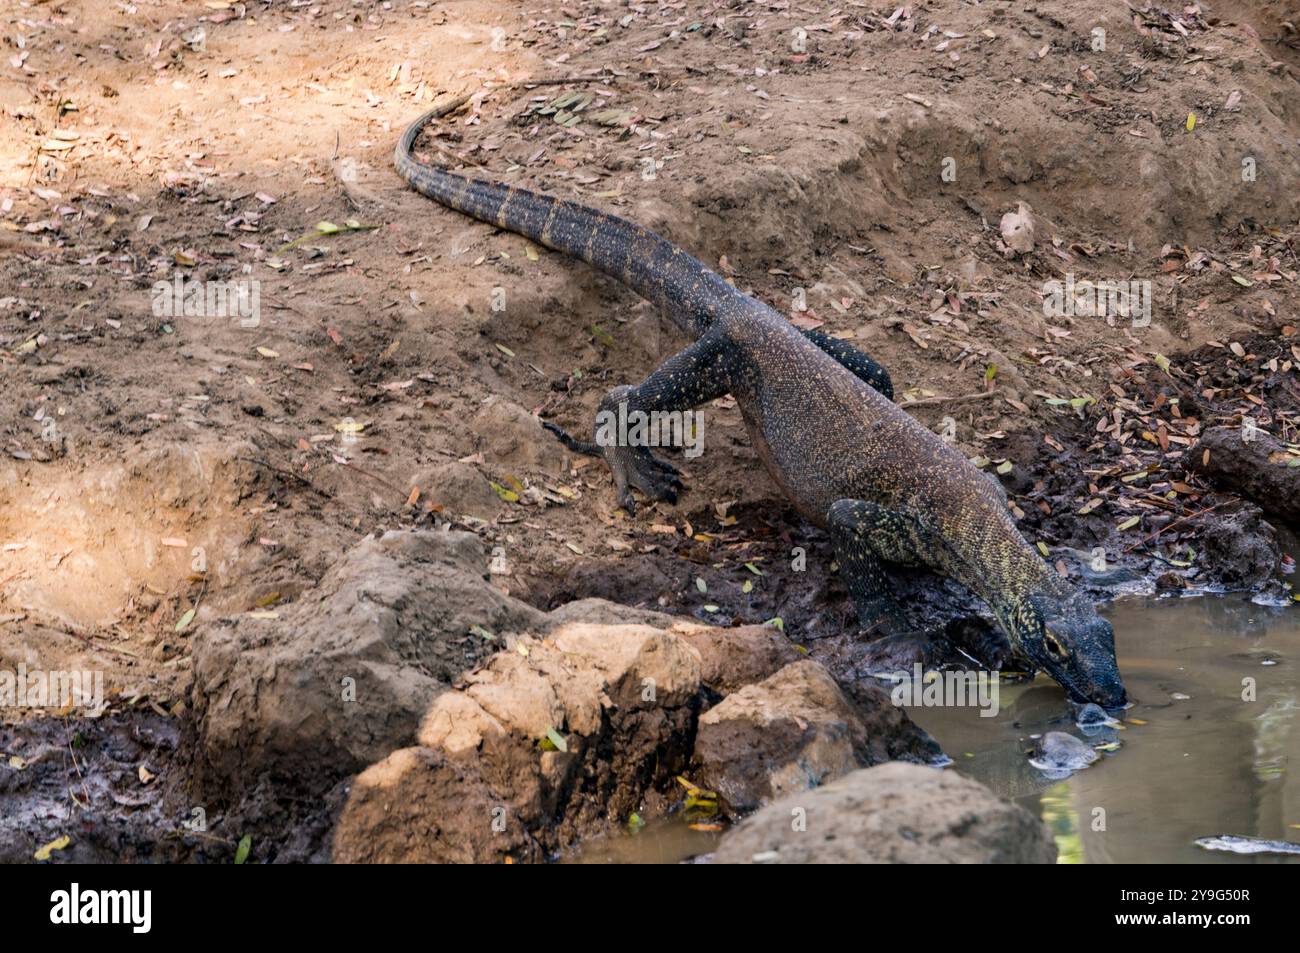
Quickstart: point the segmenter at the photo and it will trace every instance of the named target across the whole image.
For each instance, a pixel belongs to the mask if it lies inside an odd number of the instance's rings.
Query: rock
[[[695,648],[701,657],[701,677],[704,684],[722,695],[728,695],[747,685],[762,681],[787,665],[805,658],[785,635],[771,625],[750,625],[727,629],[717,629],[705,627],[683,627],[679,630],[685,640]]]
[[[603,691],[619,707],[636,707],[644,703],[674,707],[686,704],[693,700],[699,688],[701,677],[700,655],[683,638],[649,626],[629,625],[614,627],[580,623],[569,623],[552,630],[551,639],[556,649],[591,666],[603,681]],[[617,638],[610,638],[611,628],[619,634]]]
[[[601,598],[585,598],[565,603],[548,613],[548,623],[553,626],[574,622],[582,622],[600,624],[624,624],[628,623],[654,626],[658,628],[672,628],[682,622],[681,617],[651,610],[634,608]]]
[[[1075,722],[1080,728],[1095,727],[1107,724],[1112,720],[1105,710],[1100,706],[1091,702],[1080,705],[1071,704],[1075,709]]]
[[[201,626],[193,644],[194,678],[191,696],[197,744],[196,787],[217,792],[218,799],[236,795],[248,784],[266,778],[283,782],[289,790],[320,789],[413,741],[417,725],[431,701],[448,683],[501,645],[469,633],[476,624],[498,635],[544,626],[544,614],[493,589],[484,581],[488,561],[476,536],[465,532],[392,532],[365,539],[328,570],[317,587],[282,609],[276,619],[255,619],[244,615]]]
[[[1071,705],[1075,710],[1075,725],[1085,739],[1090,739],[1095,751],[1095,746],[1099,744],[1120,744],[1118,729],[1120,722],[1095,703],[1088,703],[1080,705],[1071,701]]]
[[[411,485],[420,488],[423,499],[441,505],[449,513],[470,515],[482,519],[489,519],[496,515],[504,505],[503,501],[491,487],[485,477],[472,465],[452,460],[423,470],[412,476]]]
[[[357,776],[335,831],[333,859],[340,862],[491,862],[545,859],[596,825],[627,818],[654,788],[668,786],[684,766],[698,706],[700,667],[699,655],[683,638],[655,627],[568,623],[546,640],[519,639],[514,650],[499,652],[466,679],[466,689],[438,695],[420,727],[417,746],[396,751]],[[559,735],[564,750],[544,750],[540,743],[551,731]]]
[[[1092,746],[1068,733],[1052,731],[1046,733],[1039,739],[1034,756],[1030,763],[1054,777],[1056,772],[1069,772],[1086,768],[1098,759],[1099,755]]]
[[[999,798],[980,784],[948,770],[896,762],[856,771],[815,790],[793,794],[767,805],[724,836],[713,859],[719,863],[1055,863],[1057,850],[1048,829],[1025,809]]]
[[[505,799],[474,758],[453,757],[433,747],[402,748],[358,775],[334,833],[331,859],[335,862],[374,863],[456,863],[499,862],[504,858],[538,861],[544,859],[541,846],[528,832],[542,825],[540,776],[521,760],[517,765]]]
[[[496,740],[506,737],[507,728],[470,695],[459,692],[449,692],[440,696],[437,704],[431,706],[421,723],[417,737],[420,746],[440,749],[449,755],[458,755],[477,750],[487,740]]]
[[[1300,468],[1287,465],[1294,458],[1274,436],[1259,428],[1249,431],[1250,440],[1242,427],[1212,427],[1203,432],[1199,444],[1189,453],[1189,463],[1196,469],[1224,488],[1249,497],[1266,512],[1281,518],[1288,525],[1300,524]]]
[[[563,472],[567,453],[556,438],[544,430],[539,419],[520,406],[501,398],[492,398],[472,419],[469,426],[480,439],[480,446],[488,463],[496,466],[527,470],[539,470],[555,474]]]
[[[1000,222],[1000,231],[1004,245],[1012,254],[1027,254],[1032,252],[1035,246],[1035,224],[1031,207],[1026,202],[1019,202],[1017,211],[1004,214]]]
[[[717,792],[733,812],[744,813],[773,798],[814,787],[861,767],[898,757],[929,761],[941,755],[932,738],[911,723],[901,708],[892,705],[886,693],[871,686],[858,701],[847,698],[823,667],[807,659],[786,665],[769,678],[731,694],[700,718],[693,758],[696,782]]]

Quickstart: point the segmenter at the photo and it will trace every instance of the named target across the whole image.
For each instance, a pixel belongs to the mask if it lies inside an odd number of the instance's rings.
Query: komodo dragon
[[[772,307],[739,291],[692,256],[639,225],[573,202],[456,174],[415,160],[411,152],[422,126],[458,105],[435,109],[415,120],[400,137],[395,156],[397,172],[418,192],[454,210],[582,260],[618,280],[658,307],[695,342],[665,361],[641,385],[614,387],[600,404],[603,411],[685,411],[731,393],[740,408],[750,436],[769,472],[800,513],[830,533],[840,569],[864,630],[887,635],[905,628],[883,566],[887,563],[924,566],[959,581],[989,605],[1013,647],[1060,683],[1072,697],[1117,709],[1127,702],[1117,665],[1112,626],[1024,541],[1011,518],[1002,487],[893,402],[889,375],[865,354],[830,336],[800,331]],[[633,512],[633,487],[651,499],[675,502],[680,485],[677,469],[642,446],[598,446],[568,439],[573,448],[602,455],[613,473],[619,505]]]

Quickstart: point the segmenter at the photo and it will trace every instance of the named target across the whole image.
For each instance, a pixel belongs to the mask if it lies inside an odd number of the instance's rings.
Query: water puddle
[[[720,838],[720,833],[702,831],[691,827],[683,816],[672,816],[648,821],[644,827],[635,834],[616,834],[593,839],[582,844],[559,860],[563,863],[594,864],[675,864],[706,856],[715,849]]]
[[[1123,727],[1109,735],[1121,744],[1088,768],[1062,780],[1050,781],[1028,763],[1034,735],[1057,729],[1082,737],[1058,689],[1041,677],[1029,685],[1002,686],[999,715],[982,719],[976,709],[908,709],[914,720],[932,734],[956,763],[951,768],[978,780],[1042,818],[1054,833],[1063,863],[1223,862],[1296,863],[1300,858],[1236,855],[1202,850],[1193,840],[1218,833],[1300,841],[1300,612],[1258,606],[1239,596],[1168,600],[1124,600],[1110,607],[1126,685],[1135,704],[1124,713]]]

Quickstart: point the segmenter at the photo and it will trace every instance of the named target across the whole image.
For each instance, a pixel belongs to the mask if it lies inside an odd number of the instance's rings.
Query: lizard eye
[[[1064,659],[1069,655],[1064,647],[1054,634],[1045,630],[1044,635],[1045,643],[1050,654],[1056,658],[1060,659]]]

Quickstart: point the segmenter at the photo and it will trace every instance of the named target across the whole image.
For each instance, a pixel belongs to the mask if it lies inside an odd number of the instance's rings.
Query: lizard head
[[[1113,628],[1109,622],[1098,616],[1092,603],[1076,592],[1064,596],[1040,594],[1029,595],[1016,606],[1010,623],[1019,650],[1066,689],[1074,701],[1095,702],[1106,708],[1121,708],[1127,703],[1126,692],[1119,672],[1115,653]]]

